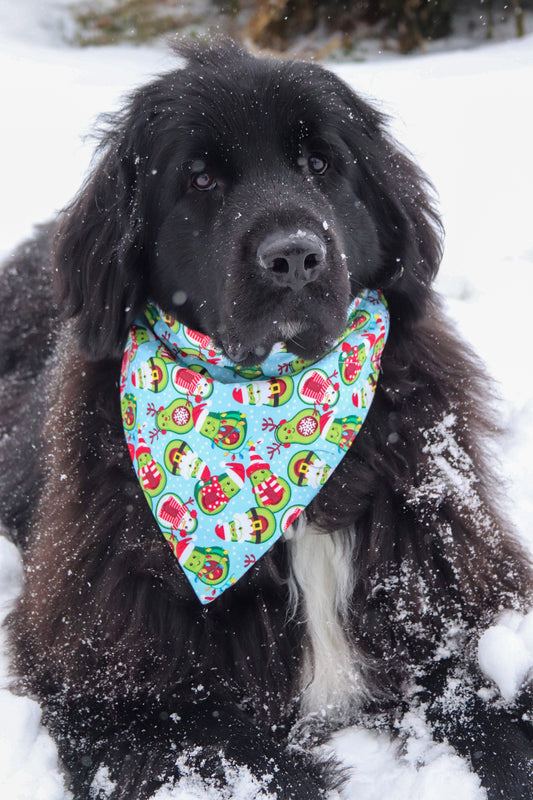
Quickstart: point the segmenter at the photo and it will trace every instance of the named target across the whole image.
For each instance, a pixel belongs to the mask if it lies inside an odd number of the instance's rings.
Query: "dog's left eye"
[[[200,191],[208,191],[215,188],[217,184],[216,180],[213,175],[207,172],[203,172],[192,175],[191,180],[191,185],[196,189]]]
[[[314,173],[320,175],[324,174],[328,170],[329,164],[326,158],[319,154],[311,154],[308,158],[308,165],[310,170]]]

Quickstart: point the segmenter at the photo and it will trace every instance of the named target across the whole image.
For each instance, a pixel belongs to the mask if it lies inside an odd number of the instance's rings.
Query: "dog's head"
[[[82,347],[94,357],[117,355],[123,347],[128,328],[149,297],[186,324],[211,335],[235,362],[260,362],[276,341],[288,340],[291,351],[306,357],[319,356],[344,329],[350,298],[364,287],[386,289],[393,317],[411,318],[421,312],[440,259],[438,228],[423,175],[387,136],[383,117],[331,73],[316,65],[255,58],[229,42],[209,45],[181,44],[178,51],[186,60],[185,66],[138,90],[121,113],[111,118],[102,142],[101,161],[73,204],[65,211],[57,239],[56,262],[62,286],[61,303],[67,314],[77,316]]]

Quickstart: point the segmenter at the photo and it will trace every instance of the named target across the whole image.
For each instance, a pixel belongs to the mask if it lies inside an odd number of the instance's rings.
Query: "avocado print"
[[[366,348],[364,343],[357,345],[351,345],[344,342],[339,359],[339,368],[342,381],[348,385],[352,385],[357,379],[366,360]]]
[[[157,429],[152,435],[157,438],[157,431],[166,432],[169,431],[181,434],[186,433],[192,429],[194,425],[194,409],[190,401],[183,398],[178,398],[167,406],[156,409],[153,404],[149,404],[147,408],[148,413],[155,417]]]
[[[318,489],[323,486],[332,471],[330,466],[327,463],[311,450],[297,452],[291,459],[288,468],[288,474],[291,481],[298,486],[311,486]]]
[[[144,492],[151,497],[155,497],[161,493],[165,487],[166,483],[166,475],[164,470],[155,460],[150,449],[144,440],[140,437],[138,446],[135,455],[138,467],[138,474],[141,486]]]
[[[257,502],[260,506],[268,508],[271,512],[277,512],[286,506],[289,501],[291,496],[291,492],[289,484],[282,478],[274,474],[269,466],[259,454],[255,452],[255,447],[251,447],[250,463],[246,471],[246,475],[251,482],[253,493]]]
[[[320,415],[318,411],[312,410],[301,410],[291,420],[282,422],[275,430],[276,439],[281,445],[286,446],[293,444],[309,444],[314,442],[320,437],[336,445],[342,450],[348,450],[362,424],[361,418],[351,415],[337,419],[333,418],[331,412]]]
[[[317,369],[311,369],[306,372],[299,381],[298,388],[298,394],[301,400],[305,403],[310,403],[321,405],[324,410],[326,410],[337,403],[339,396],[339,382],[333,380],[338,377],[338,372],[336,369],[330,377],[323,370]]]
[[[192,496],[188,501],[184,502],[179,495],[171,493],[167,493],[160,498],[155,509],[155,516],[162,529],[167,540],[170,538],[168,533],[184,532],[191,533],[197,528],[198,523],[196,510],[188,507],[194,503]]]
[[[237,462],[227,465],[226,471],[218,475],[213,475],[209,479],[200,481],[196,484],[194,492],[198,506],[203,513],[209,515],[217,514],[221,512],[235,495],[243,488],[245,481],[245,470],[243,465]]]
[[[290,538],[294,524],[328,480],[351,445],[369,409],[379,377],[380,357],[388,330],[388,313],[379,292],[365,290],[352,302],[343,334],[322,357],[310,362],[289,351],[285,343],[275,343],[259,365],[245,366],[232,363],[206,334],[184,326],[153,304],[135,321],[123,355],[119,385],[125,442],[136,474],[157,523],[200,602],[206,605],[228,589],[267,552],[282,534]]]
[[[205,547],[197,546],[192,539],[186,538],[176,543],[174,551],[181,565],[192,573],[203,583],[209,586],[215,586],[225,581],[229,574],[230,564],[228,551],[218,546]]]
[[[227,411],[220,413],[210,413],[206,415],[199,430],[202,435],[212,440],[215,445],[224,450],[235,450],[241,448],[247,436],[247,423],[245,414],[233,411]]]
[[[238,411],[218,412],[211,412],[206,404],[193,405],[190,401],[180,397],[166,407],[157,410],[153,404],[149,404],[148,413],[155,417],[157,429],[151,434],[153,438],[157,438],[159,432],[169,431],[184,434],[194,428],[203,436],[209,439],[218,447],[224,450],[235,450],[242,446],[246,437],[247,429],[246,416]]]
[[[215,530],[217,536],[225,541],[243,543],[262,544],[270,539],[274,534],[276,530],[276,520],[273,513],[266,508],[252,508],[245,512],[236,513],[230,521],[216,525]]]
[[[245,387],[239,386],[234,389],[232,394],[234,399],[239,403],[245,405],[265,405],[274,407],[278,407],[287,403],[290,399],[294,390],[294,384],[292,378],[286,377],[253,382],[246,385]]]
[[[180,475],[184,478],[188,479],[192,478],[206,480],[210,477],[210,471],[208,466],[186,442],[180,439],[175,439],[168,444],[165,450],[164,459],[165,468],[173,475]]]
[[[302,409],[289,420],[284,420],[276,427],[272,420],[265,420],[265,423],[270,424],[275,433],[276,439],[281,445],[300,444],[306,444],[314,442],[320,435],[321,429],[322,419],[329,419],[329,416],[325,414],[321,416],[319,412],[313,409]]]
[[[359,331],[363,328],[369,323],[371,319],[371,315],[367,310],[362,309],[355,313],[349,326],[349,330],[353,332]]]
[[[136,370],[132,374],[132,384],[137,389],[141,389],[146,388],[155,393],[162,391],[166,386],[168,382],[168,370],[163,358],[159,356],[154,356],[140,363]]]
[[[213,390],[213,380],[210,376],[206,368],[202,367],[194,366],[190,368],[182,367],[175,367],[172,373],[172,384],[178,392],[191,396],[198,402],[210,396]]]
[[[129,432],[135,428],[136,422],[136,411],[137,405],[135,395],[132,393],[125,393],[121,399],[121,413],[125,430]]]

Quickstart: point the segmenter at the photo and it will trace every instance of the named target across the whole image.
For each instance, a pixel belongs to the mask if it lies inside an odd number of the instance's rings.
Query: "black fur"
[[[129,326],[149,296],[184,322],[209,334],[234,358],[250,364],[297,322],[291,349],[307,356],[321,352],[342,329],[350,296],[362,287],[383,287],[391,310],[391,329],[375,399],[364,427],[344,460],[307,510],[308,518],[339,538],[355,527],[354,565],[357,577],[347,633],[361,652],[372,698],[353,721],[394,720],[412,703],[424,709],[438,739],[448,739],[479,773],[490,799],[523,800],[533,797],[531,703],[527,690],[513,707],[481,700],[474,656],[476,637],[501,608],[528,608],[532,584],[530,563],[497,510],[497,484],[488,465],[487,438],[495,433],[484,399],[491,391],[484,370],[447,323],[431,285],[440,261],[440,228],[423,175],[387,136],[383,117],[330,73],[314,65],[256,59],[229,43],[180,46],[188,64],[134,93],[121,113],[108,119],[94,172],[58,221],[17,253],[1,275],[0,302],[7,309],[1,332],[0,456],[3,519],[25,553],[26,589],[9,621],[16,664],[23,686],[41,699],[47,724],[55,736],[76,798],[87,798],[98,767],[106,766],[115,785],[112,800],[146,798],[160,785],[192,768],[217,786],[229,782],[228,764],[246,766],[283,800],[318,798],[339,778],[336,769],[285,743],[298,716],[300,662],[306,631],[300,615],[289,615],[289,554],[282,540],[241,581],[206,608],[200,606],[152,518],[131,466],[121,426],[118,397],[120,358]],[[257,262],[257,249],[268,235],[307,230],[323,243],[327,257],[321,277],[296,293],[270,283]],[[324,174],[313,174],[308,158],[318,154],[330,164]],[[210,190],[194,188],[198,173]]]

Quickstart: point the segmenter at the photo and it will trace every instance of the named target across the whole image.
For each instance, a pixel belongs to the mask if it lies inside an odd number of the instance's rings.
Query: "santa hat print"
[[[208,481],[211,476],[211,471],[208,465],[203,461],[201,463],[200,470],[197,474],[198,478],[203,482]]]
[[[200,430],[204,424],[205,420],[209,413],[208,407],[206,403],[202,403],[192,409],[193,422],[195,430]]]
[[[248,393],[245,391],[243,391],[243,388],[239,386],[234,388],[232,394],[233,398],[240,404],[248,404],[249,402]]]
[[[143,437],[139,436],[138,444],[135,456],[138,460],[140,456],[144,454],[148,454],[151,455],[151,449],[147,444]]]
[[[245,469],[242,464],[237,462],[238,463],[231,463],[228,465],[224,465],[226,473],[231,480],[236,484],[239,489],[243,488],[245,481]]]
[[[330,411],[321,415],[319,420],[320,430],[320,435],[325,438],[334,420],[333,413]]]
[[[195,546],[194,543],[194,537],[187,537],[176,542],[173,548],[176,556],[180,562],[185,562],[189,558],[193,551]]]
[[[250,463],[246,471],[246,475],[250,478],[252,474],[256,471],[261,470],[266,470],[271,471],[271,467],[264,460],[260,455],[255,452],[255,447],[251,447]]]
[[[215,532],[217,536],[221,539],[225,541],[231,541],[231,529],[229,523],[224,523],[215,525]]]

